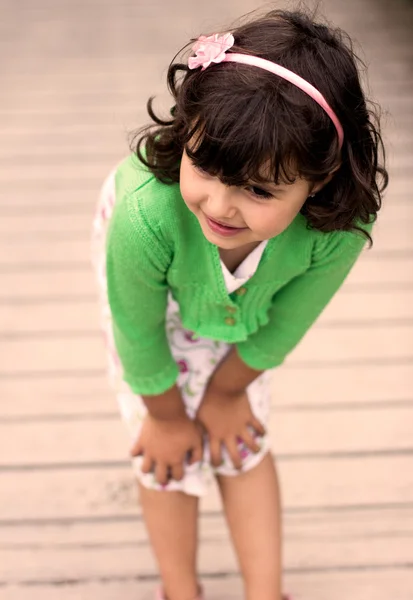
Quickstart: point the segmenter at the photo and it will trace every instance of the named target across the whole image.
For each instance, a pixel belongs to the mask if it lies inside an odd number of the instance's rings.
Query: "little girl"
[[[379,209],[387,174],[378,157],[383,145],[375,117],[367,108],[350,42],[343,32],[316,23],[303,13],[276,10],[246,22],[229,32],[199,37],[185,63],[172,63],[167,78],[175,103],[167,120],[155,115],[151,98],[147,108],[153,123],[139,132],[134,153],[120,164],[105,182],[95,223],[95,262],[99,277],[111,373],[123,417],[133,439],[131,453],[139,485],[143,514],[162,579],[158,599],[189,600],[203,597],[196,570],[198,500],[212,475],[216,478],[244,582],[246,600],[282,600],[280,503],[277,478],[266,427],[271,395],[271,375],[302,338],[340,286],[362,250]]]

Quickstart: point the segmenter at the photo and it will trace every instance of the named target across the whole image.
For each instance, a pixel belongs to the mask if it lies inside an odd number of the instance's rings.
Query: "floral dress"
[[[121,415],[129,433],[131,442],[138,438],[141,426],[147,410],[140,396],[134,393],[123,379],[122,365],[117,354],[113,338],[111,314],[107,296],[106,267],[106,233],[116,199],[115,188],[115,175],[113,171],[106,180],[102,188],[93,225],[92,260],[97,278],[101,306],[102,326],[107,350],[109,377],[115,392]],[[171,351],[179,367],[180,372],[177,384],[181,391],[187,414],[193,419],[202,400],[207,382],[218,364],[230,350],[230,345],[224,342],[197,337],[194,333],[185,329],[182,324],[178,304],[169,295],[166,320],[166,331]],[[190,465],[186,465],[184,478],[180,481],[171,481],[162,489],[183,491],[188,494],[199,496],[205,495],[208,483],[214,474],[233,476],[238,474],[225,450],[223,454],[223,464],[217,469],[210,464],[208,443],[205,438],[203,461]],[[270,405],[270,389],[271,371],[266,371],[248,387],[247,391],[253,413],[263,424],[267,423]],[[267,242],[262,242],[243,262],[232,275],[221,262],[225,282],[229,294],[243,285],[255,272]],[[269,439],[265,436],[257,439],[261,449],[259,453],[253,453],[240,441],[239,449],[243,462],[243,472],[257,466],[269,449]],[[134,471],[141,482],[147,488],[161,489],[152,472],[144,475],[141,471],[141,457],[132,459]]]

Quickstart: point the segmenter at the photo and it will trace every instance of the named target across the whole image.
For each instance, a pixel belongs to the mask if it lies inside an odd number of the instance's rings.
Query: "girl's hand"
[[[216,467],[222,465],[222,447],[225,446],[235,468],[242,469],[242,459],[240,455],[238,446],[241,441],[253,452],[258,452],[260,447],[254,438],[254,431],[260,436],[265,435],[265,429],[252,413],[250,405],[246,391],[231,394],[209,386],[206,391],[196,417],[207,431],[209,438],[211,464]]]
[[[160,485],[166,485],[170,479],[181,480],[184,475],[184,464],[191,464],[202,460],[203,454],[203,433],[201,427],[185,415],[178,418],[166,420],[158,419],[148,414],[144,420],[139,438],[130,451],[131,456],[143,456],[142,473],[154,472],[156,480]]]

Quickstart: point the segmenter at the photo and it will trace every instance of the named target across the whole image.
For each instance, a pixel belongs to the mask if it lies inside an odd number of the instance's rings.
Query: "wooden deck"
[[[232,0],[193,4],[187,0],[117,0],[0,0],[0,367],[0,595],[3,600],[51,599],[150,600],[157,573],[147,544],[127,459],[127,441],[105,378],[105,360],[99,332],[95,290],[89,263],[89,230],[98,187],[109,168],[126,153],[125,132],[146,120],[144,106],[149,93],[162,93],[167,63],[186,38],[229,21],[259,4],[251,0]],[[274,379],[274,402],[271,426],[284,489],[286,552],[286,585],[297,600],[413,600],[413,204],[411,200],[413,152],[413,4],[407,0],[324,0],[324,12],[363,43],[373,95],[389,113],[385,122],[392,180],[376,232],[374,250],[365,253],[339,295]],[[200,568],[211,600],[240,598],[240,583],[215,490],[203,504]]]

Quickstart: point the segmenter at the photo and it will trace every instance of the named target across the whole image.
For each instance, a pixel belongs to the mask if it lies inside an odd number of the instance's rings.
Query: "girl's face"
[[[249,244],[257,243],[277,236],[289,226],[301,209],[310,193],[316,191],[307,180],[297,179],[292,184],[284,183],[277,185],[273,183],[255,185],[252,181],[249,186],[244,187],[226,186],[216,177],[211,176],[195,167],[184,150],[181,163],[180,178],[181,194],[186,204],[198,219],[205,237],[212,243],[223,249],[234,249]]]

